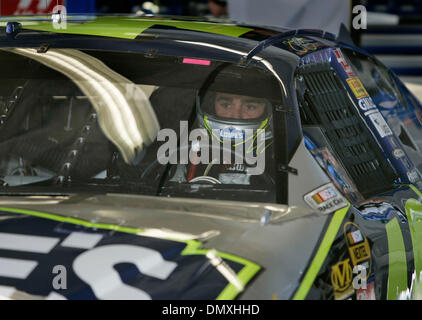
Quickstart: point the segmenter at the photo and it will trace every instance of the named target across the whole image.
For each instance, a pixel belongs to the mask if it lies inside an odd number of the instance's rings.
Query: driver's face
[[[215,111],[217,115],[223,118],[242,119],[253,119],[258,118],[264,114],[266,104],[264,99],[256,98],[248,96],[239,95],[222,93],[217,93],[215,100]]]

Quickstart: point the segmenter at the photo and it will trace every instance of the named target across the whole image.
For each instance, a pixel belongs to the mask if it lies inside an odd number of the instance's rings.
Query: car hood
[[[115,297],[142,298],[138,293],[131,296],[130,290],[119,291],[115,285],[115,295],[110,295],[113,289],[102,291],[97,286],[109,276],[101,271],[107,263],[117,267],[121,280],[130,286],[143,287],[148,294],[143,298],[172,299],[180,298],[193,299],[230,299],[234,298],[253,299],[289,299],[297,288],[327,221],[327,215],[316,214],[308,209],[272,204],[141,196],[116,194],[98,195],[79,194],[67,197],[28,196],[24,197],[4,197],[0,199],[0,236],[13,234],[33,236],[54,237],[58,239],[53,250],[43,256],[45,263],[38,262],[37,266],[25,281],[2,283],[17,290],[35,296],[54,297],[58,294],[67,298],[111,298]],[[66,262],[70,266],[72,277],[76,275],[84,281],[68,292],[43,288],[38,289],[33,286],[43,275],[41,269],[51,279],[52,272],[41,265],[65,265],[62,256],[65,251],[56,249],[68,241],[73,232],[78,235],[82,233],[101,233],[102,241],[93,246],[81,245],[86,251],[75,253],[73,258]],[[159,289],[131,269],[130,263],[135,264],[142,274],[156,278],[161,277],[141,268],[148,260],[155,259],[152,254],[138,264],[133,261],[117,264],[110,260],[111,250],[103,263],[99,250],[101,246],[116,249],[119,245],[118,256],[132,244],[160,252],[171,271],[160,279],[166,282]],[[16,258],[21,256],[10,251],[24,252],[25,248],[5,248],[0,245],[0,257],[8,254]],[[94,265],[98,260],[97,271],[89,271],[77,266],[85,262]],[[94,251],[98,252],[100,258],[95,259]],[[199,280],[191,283],[194,274]],[[92,289],[84,287],[87,282]],[[32,282],[30,286],[24,282]]]

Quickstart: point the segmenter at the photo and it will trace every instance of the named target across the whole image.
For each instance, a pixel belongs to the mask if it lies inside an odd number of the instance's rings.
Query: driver
[[[249,152],[253,153],[252,155],[255,159],[259,152],[267,152],[267,148],[271,145],[272,139],[270,126],[271,120],[271,104],[267,99],[259,97],[230,93],[209,91],[201,98],[200,96],[197,102],[197,118],[200,128],[206,128],[211,139],[217,139],[222,147],[228,139],[232,151],[236,150],[236,146],[243,143],[243,157]],[[212,158],[209,164],[190,164],[188,170],[187,177],[187,181],[192,183],[197,182],[206,182],[226,184],[234,184],[251,185],[251,176],[248,172],[248,165],[244,157],[243,163],[234,163],[234,156],[232,152],[229,159],[222,157],[220,161],[216,162]],[[261,130],[265,130],[265,139],[263,144],[258,145],[257,140],[257,135]],[[246,143],[251,138],[253,142]],[[251,129],[248,133],[247,129]]]

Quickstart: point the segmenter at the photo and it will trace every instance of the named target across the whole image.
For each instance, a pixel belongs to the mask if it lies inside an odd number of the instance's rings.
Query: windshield
[[[274,158],[272,109],[282,104],[281,90],[276,80],[265,70],[252,67],[242,67],[216,61],[175,57],[63,49],[51,49],[41,54],[35,49],[1,49],[0,54],[0,181],[4,192],[54,193],[83,192],[119,192],[154,195],[201,197],[213,199],[264,201],[275,201]]]

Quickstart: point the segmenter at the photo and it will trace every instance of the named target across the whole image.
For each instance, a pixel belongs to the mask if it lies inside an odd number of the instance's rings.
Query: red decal
[[[0,15],[14,15],[37,14],[45,14],[52,13],[55,6],[64,4],[64,0],[9,0],[5,1],[0,1]]]
[[[212,62],[208,60],[192,59],[188,58],[184,58],[183,61],[183,63],[189,64],[204,65],[209,66],[211,63]]]

